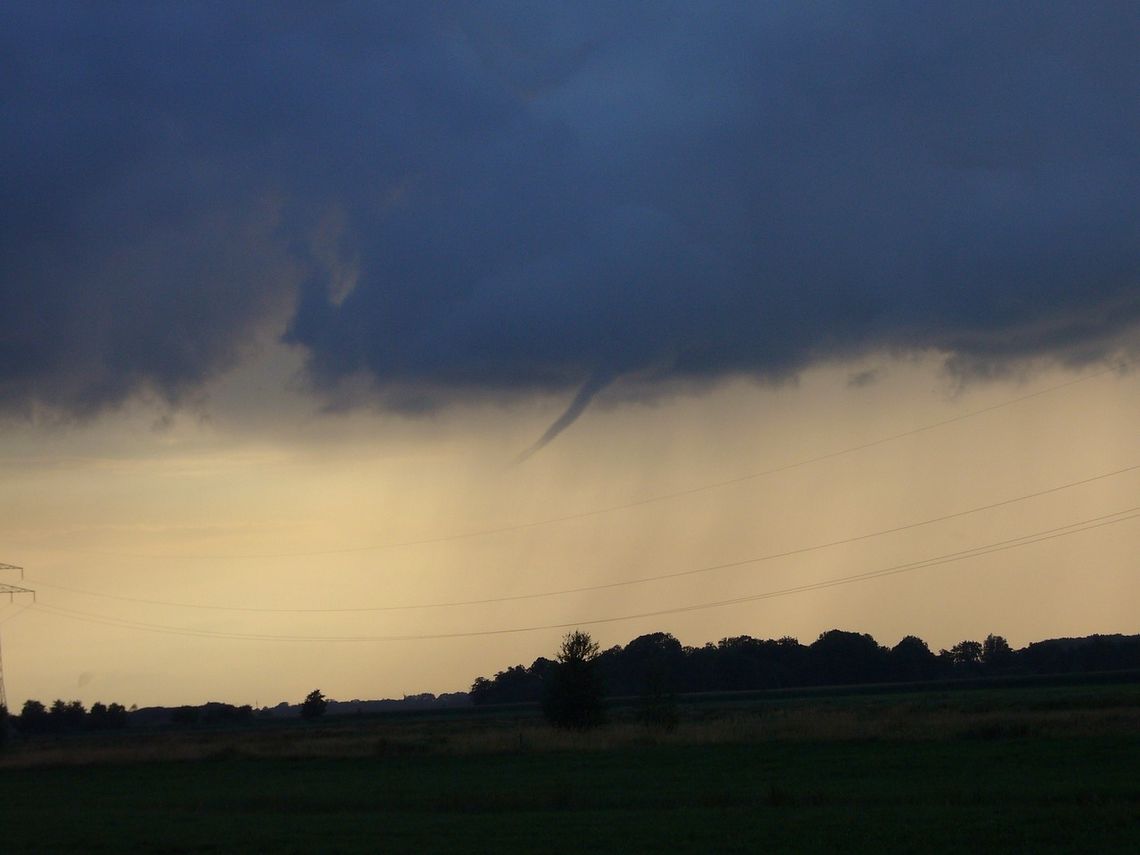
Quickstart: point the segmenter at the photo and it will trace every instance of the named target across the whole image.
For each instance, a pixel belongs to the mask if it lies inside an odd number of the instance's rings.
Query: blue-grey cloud
[[[319,395],[365,377],[379,406],[417,410],[466,396],[561,392],[574,399],[564,427],[609,378],[636,376],[644,385],[738,374],[787,375],[810,363],[878,350],[942,352],[957,370],[977,373],[1027,356],[1090,361],[1135,343],[1140,314],[1140,8],[1133,3],[733,3],[653,3],[227,4],[6,4],[0,12],[0,153],[3,157],[0,408],[88,413],[145,393],[174,401],[241,359],[244,342],[270,318],[290,313],[284,339],[307,353],[309,378]]]

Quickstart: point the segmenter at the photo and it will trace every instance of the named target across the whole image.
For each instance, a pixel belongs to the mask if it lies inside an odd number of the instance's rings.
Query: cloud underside
[[[964,375],[1039,356],[1084,363],[1136,345],[1140,313],[1140,90],[1140,7],[1130,3],[1069,6],[867,4],[551,4],[548,8],[480,2],[401,9],[351,4],[306,12],[276,5],[116,6],[113,11],[14,2],[0,11],[6,204],[1,212],[0,409],[89,415],[143,394],[177,402],[242,359],[253,336],[274,331],[306,354],[311,389],[332,402],[363,376],[367,393],[351,400],[409,412],[483,395],[565,394],[573,403],[540,445],[572,421],[607,382],[633,376],[647,389],[680,381],[711,382],[728,375],[784,376],[812,363],[878,351],[939,351]]]

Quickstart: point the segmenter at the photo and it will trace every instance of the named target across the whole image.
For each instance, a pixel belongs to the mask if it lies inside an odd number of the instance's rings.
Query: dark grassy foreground
[[[1093,690],[1081,694],[1044,690],[896,699],[825,699],[691,718],[671,735],[654,735],[627,724],[584,738],[552,736],[537,724],[513,721],[373,722],[308,731],[199,735],[199,759],[142,761],[132,753],[73,753],[72,763],[53,751],[10,755],[0,770],[0,850],[7,852],[294,852],[686,851],[1134,852],[1140,849],[1140,697],[1135,687]],[[149,749],[156,758],[181,743],[164,742]]]

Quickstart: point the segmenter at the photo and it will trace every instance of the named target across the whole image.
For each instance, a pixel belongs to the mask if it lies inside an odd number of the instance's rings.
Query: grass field
[[[7,852],[139,852],[610,851],[1127,852],[1140,850],[1140,685],[1118,685],[804,698],[726,707],[705,704],[683,709],[682,725],[670,733],[653,732],[624,721],[587,735],[554,733],[532,718],[494,715],[330,721],[319,726],[140,735],[18,746],[0,761],[0,850]]]

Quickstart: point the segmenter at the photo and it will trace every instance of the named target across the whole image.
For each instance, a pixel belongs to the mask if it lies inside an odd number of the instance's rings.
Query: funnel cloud
[[[580,388],[567,408],[532,446],[520,455],[517,462],[523,462],[546,446],[575,421],[588,406],[596,394],[604,388],[613,379],[608,375],[602,374],[592,378]]]

